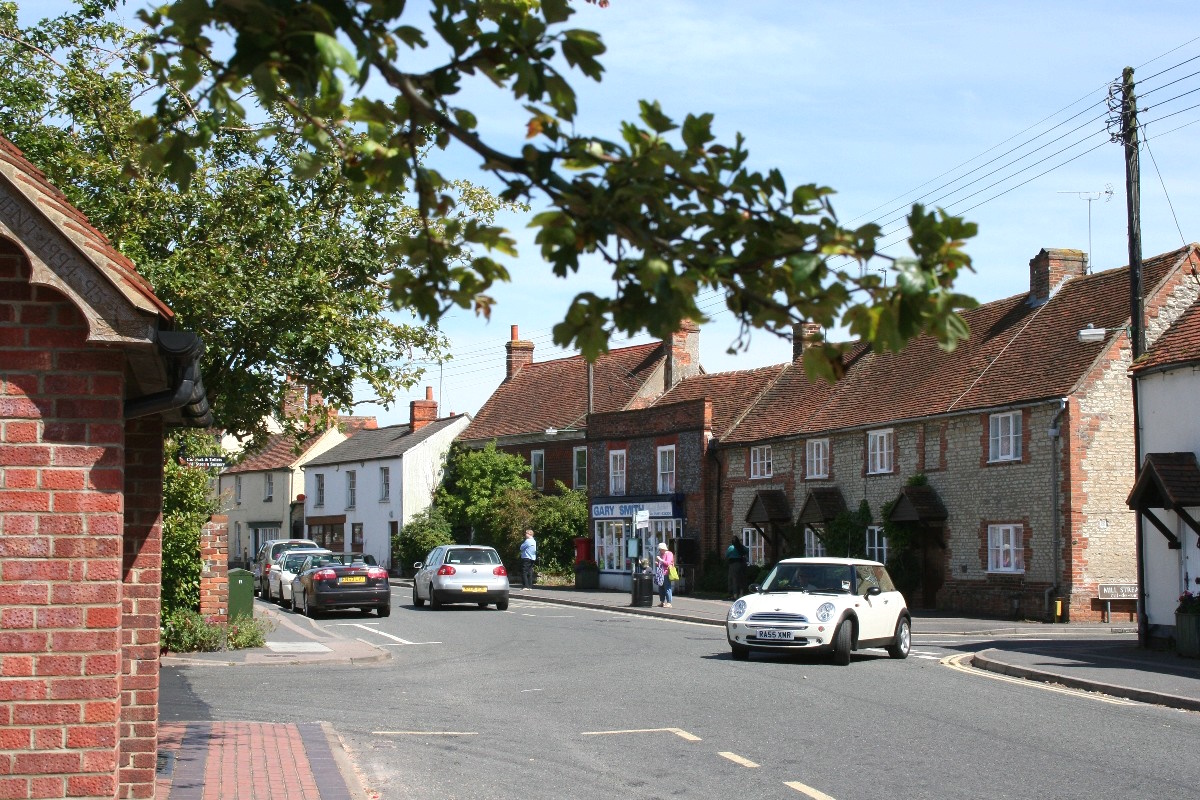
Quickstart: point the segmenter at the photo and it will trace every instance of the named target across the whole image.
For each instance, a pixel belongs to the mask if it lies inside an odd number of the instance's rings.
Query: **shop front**
[[[632,576],[635,571],[652,570],[658,543],[664,542],[671,546],[672,541],[682,536],[684,523],[682,505],[676,495],[654,495],[642,497],[621,496],[598,498],[591,505],[594,556],[600,570],[599,581],[600,588],[627,591],[632,590]],[[645,517],[641,525],[637,524],[639,517]]]

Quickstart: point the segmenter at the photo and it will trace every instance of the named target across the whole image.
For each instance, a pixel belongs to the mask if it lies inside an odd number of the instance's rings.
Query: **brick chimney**
[[[1044,304],[1067,280],[1087,274],[1087,256],[1082,250],[1052,248],[1042,250],[1029,262],[1030,270],[1030,281],[1029,304],[1034,305]]]
[[[426,389],[426,396],[424,400],[415,400],[410,402],[410,413],[411,427],[414,432],[436,420],[438,407],[433,395],[433,388],[429,385]]]
[[[664,389],[668,391],[685,378],[700,374],[699,345],[700,326],[692,320],[686,320],[681,323],[680,329],[672,335],[667,348],[664,379]]]
[[[793,362],[801,361],[806,348],[812,344],[823,340],[823,328],[819,323],[811,322],[793,324],[792,328]]]
[[[519,340],[517,325],[511,325],[511,340],[506,345],[507,359],[506,382],[514,377],[526,366],[533,363],[533,354],[534,346],[533,342]]]

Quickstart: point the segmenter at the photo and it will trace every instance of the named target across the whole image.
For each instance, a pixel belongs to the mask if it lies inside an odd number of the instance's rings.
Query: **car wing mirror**
[[[423,566],[423,562],[417,561],[419,562],[414,562],[413,566],[415,570],[420,570]]]
[[[750,592],[751,593],[761,593],[761,588],[759,584],[755,583],[756,584],[752,584],[748,587]]]
[[[881,587],[873,585],[867,589],[865,595],[868,597],[873,597],[882,594]]]

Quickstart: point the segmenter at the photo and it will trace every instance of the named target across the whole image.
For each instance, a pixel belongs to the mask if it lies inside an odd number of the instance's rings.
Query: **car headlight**
[[[728,619],[733,620],[739,619],[746,613],[746,602],[740,599],[733,603],[728,612]]]
[[[836,610],[835,604],[827,602],[819,606],[815,613],[816,618],[820,623],[828,622]]]

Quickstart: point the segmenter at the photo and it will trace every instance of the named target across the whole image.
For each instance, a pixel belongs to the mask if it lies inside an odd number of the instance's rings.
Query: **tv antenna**
[[[1092,254],[1092,220],[1091,209],[1093,201],[1097,200],[1103,196],[1106,202],[1110,201],[1114,195],[1114,191],[1111,183],[1105,185],[1104,191],[1060,191],[1057,193],[1068,194],[1074,194],[1080,199],[1085,199],[1088,203],[1088,266],[1090,272],[1091,270]]]

